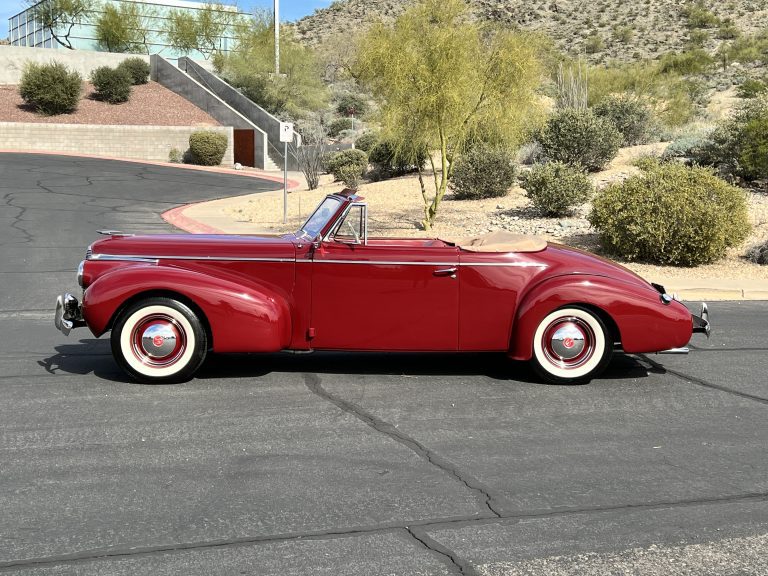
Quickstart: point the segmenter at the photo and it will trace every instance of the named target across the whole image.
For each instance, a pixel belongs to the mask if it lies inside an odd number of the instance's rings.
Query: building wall
[[[173,10],[197,14],[206,4],[182,0],[106,0],[101,4],[97,4],[89,20],[75,26],[68,38],[75,50],[103,51],[97,42],[95,22],[104,10],[104,6],[110,4],[116,6],[134,4],[138,6],[150,33],[148,46],[137,46],[137,51],[147,54],[161,54],[167,58],[174,59],[186,55],[195,59],[206,59],[206,55],[196,51],[181,53],[168,46],[162,32],[166,27],[170,14]],[[31,8],[9,18],[8,35],[11,45],[18,46],[69,50],[53,39],[49,31],[42,28],[41,24],[33,19]],[[234,43],[234,32],[230,29],[223,34],[219,40],[219,49],[224,52],[228,52]],[[234,7],[226,12],[237,12]]]
[[[0,122],[0,150],[63,152],[141,160],[168,161],[170,150],[175,147],[183,152],[189,148],[189,135],[198,128],[190,127],[82,125],[62,124],[17,123]],[[230,166],[234,163],[233,146],[234,135],[232,127],[206,127],[206,129],[224,133],[228,139],[228,148],[221,165]]]

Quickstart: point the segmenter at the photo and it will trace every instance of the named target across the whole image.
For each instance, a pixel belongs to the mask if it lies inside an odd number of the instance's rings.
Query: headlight
[[[77,281],[78,285],[82,288],[84,288],[83,275],[84,277],[84,269],[85,261],[81,261],[78,267],[77,274]]]

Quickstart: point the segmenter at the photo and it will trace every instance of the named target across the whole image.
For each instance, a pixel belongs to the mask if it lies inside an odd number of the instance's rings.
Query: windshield
[[[336,198],[328,197],[322,202],[301,228],[300,231],[310,238],[315,238],[322,230],[338,210],[341,201]]]

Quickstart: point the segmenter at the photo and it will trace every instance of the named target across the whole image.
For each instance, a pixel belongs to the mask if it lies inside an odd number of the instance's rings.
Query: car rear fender
[[[509,357],[519,360],[529,360],[532,356],[533,337],[540,322],[554,310],[571,305],[579,305],[592,310],[601,317],[608,327],[615,330],[614,340],[621,343],[622,348],[629,353],[653,352],[684,346],[690,339],[692,332],[691,316],[687,309],[677,301],[666,304],[662,303],[658,292],[640,285],[595,275],[566,275],[548,279],[530,289],[521,300],[512,329]]]
[[[83,314],[87,324],[95,336],[99,336],[109,330],[120,311],[127,303],[135,301],[145,295],[155,295],[160,291],[167,295],[178,294],[201,311],[210,329],[214,352],[271,352],[286,348],[290,344],[291,326],[290,307],[284,297],[268,287],[252,282],[235,281],[170,266],[136,265],[116,270],[99,277],[84,291]]]

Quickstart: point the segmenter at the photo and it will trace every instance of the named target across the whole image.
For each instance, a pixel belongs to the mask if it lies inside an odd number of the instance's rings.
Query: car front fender
[[[171,266],[135,265],[117,269],[97,278],[85,291],[83,303],[83,317],[94,335],[99,336],[110,329],[116,315],[126,303],[144,295],[176,294],[191,302],[203,313],[211,331],[214,352],[274,352],[285,348],[290,344],[291,326],[290,307],[283,296],[265,286],[254,283],[237,282],[227,279]]]
[[[568,275],[552,278],[532,287],[523,298],[517,310],[511,336],[509,357],[518,360],[529,360],[532,356],[533,337],[540,322],[552,311],[570,305],[578,305],[597,310],[612,320],[619,333],[615,335],[620,341],[625,352],[632,353],[654,352],[686,346],[692,334],[691,313],[679,302],[663,303],[658,292],[649,287],[595,275]]]

